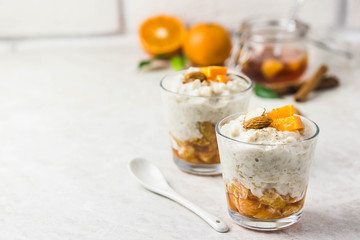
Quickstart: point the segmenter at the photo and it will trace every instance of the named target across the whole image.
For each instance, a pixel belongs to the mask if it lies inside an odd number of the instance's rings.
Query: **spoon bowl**
[[[139,182],[148,189],[155,192],[161,190],[172,190],[168,184],[165,178],[161,172],[154,164],[147,160],[139,158],[136,158],[129,162],[129,169],[135,178],[136,177]]]

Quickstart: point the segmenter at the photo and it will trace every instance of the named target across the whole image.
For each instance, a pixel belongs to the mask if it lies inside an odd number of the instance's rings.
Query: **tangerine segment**
[[[306,55],[304,56],[300,59],[296,61],[288,61],[286,64],[288,69],[289,69],[294,72],[300,69],[300,67],[306,64],[307,62],[307,57]]]
[[[284,67],[284,66],[280,61],[273,59],[268,59],[264,61],[261,66],[261,70],[265,77],[269,79],[270,79],[274,78],[276,74],[280,72]]]
[[[281,118],[289,117],[294,115],[294,106],[292,105],[287,105],[282,107],[273,109],[273,110],[268,113],[267,112],[267,117],[274,120],[274,119]]]
[[[216,80],[217,82],[226,84],[228,81],[228,77],[225,75],[217,75]]]
[[[272,123],[271,124],[272,127],[276,128],[281,131],[292,131],[299,130],[303,129],[303,124],[301,118],[298,116],[289,116],[291,117],[280,118],[274,119]]]
[[[181,48],[186,31],[185,25],[181,21],[176,18],[172,16],[164,15],[160,15],[148,19],[143,22],[139,29],[139,36],[142,46],[146,52],[153,55],[164,54],[169,54],[174,52]]]
[[[227,68],[228,67],[214,66],[210,66],[208,67],[204,67],[200,68],[200,71],[206,75],[207,79],[215,81],[217,81],[217,76],[221,75],[225,75],[226,78]]]

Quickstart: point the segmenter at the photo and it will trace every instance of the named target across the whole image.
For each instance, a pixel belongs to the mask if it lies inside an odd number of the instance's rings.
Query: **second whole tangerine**
[[[217,24],[209,23],[204,24],[200,24],[196,25],[190,29],[186,35],[183,46],[184,53],[192,63],[199,66],[218,65],[222,65],[229,56],[231,51],[232,46],[230,37],[227,31],[221,26]]]

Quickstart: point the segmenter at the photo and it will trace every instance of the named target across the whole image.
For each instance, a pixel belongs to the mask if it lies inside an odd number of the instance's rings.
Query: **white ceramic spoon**
[[[178,194],[169,186],[166,180],[161,172],[154,164],[147,160],[139,158],[135,158],[128,163],[129,170],[133,175],[144,187],[153,192],[159,194],[177,202],[190,210],[199,216],[218,232],[226,232],[229,230],[227,225],[223,221],[207,212],[189,201]]]

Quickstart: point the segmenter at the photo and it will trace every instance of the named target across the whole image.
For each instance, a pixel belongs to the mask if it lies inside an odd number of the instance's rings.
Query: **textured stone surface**
[[[137,72],[136,67],[139,60],[145,56],[132,37],[117,44],[84,45],[76,47],[38,48],[26,46],[13,53],[2,53],[0,57],[0,213],[0,240],[29,239],[39,240],[58,239],[190,239],[268,239],[308,239],[358,239],[360,235],[358,224],[360,219],[360,159],[359,145],[360,100],[358,95],[360,71],[337,58],[313,51],[312,68],[324,61],[330,65],[330,70],[342,79],[342,87],[311,96],[310,102],[295,105],[307,116],[319,124],[321,131],[310,179],[303,220],[292,228],[274,233],[261,233],[244,229],[234,223],[227,214],[224,187],[221,177],[200,177],[180,172],[172,162],[167,133],[162,116],[159,92],[159,80],[171,70],[152,72]],[[217,233],[197,216],[175,203],[145,190],[133,179],[127,170],[127,161],[136,156],[148,158],[160,168],[173,188],[183,196],[223,219],[231,228],[230,232],[223,234]],[[265,100],[253,97],[250,107],[261,106],[271,108],[294,102],[291,98],[276,100]]]

